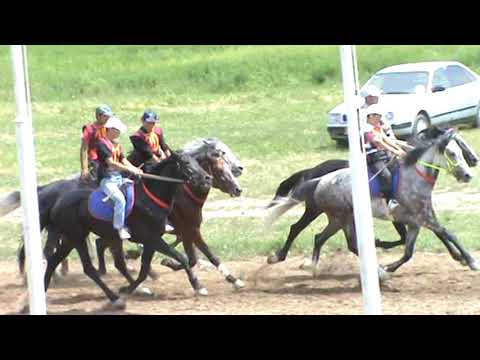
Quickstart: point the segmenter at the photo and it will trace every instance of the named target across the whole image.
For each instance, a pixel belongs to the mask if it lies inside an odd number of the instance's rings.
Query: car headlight
[[[343,122],[342,121],[342,114],[330,114],[330,123],[334,124],[339,123]]]
[[[392,121],[394,118],[394,113],[392,112],[388,112],[385,114],[385,118],[389,121]]]

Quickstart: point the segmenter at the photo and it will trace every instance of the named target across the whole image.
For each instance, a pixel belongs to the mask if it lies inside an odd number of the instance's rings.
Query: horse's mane
[[[406,167],[414,165],[425,152],[437,142],[438,138],[442,135],[446,133],[446,130],[438,128],[435,125],[424,130],[417,134],[414,140],[415,148],[407,153],[404,159],[404,163]]]
[[[165,167],[169,165],[173,162],[175,161],[176,163],[177,159],[174,157],[176,156],[172,156],[158,163],[155,163],[151,164],[145,163],[144,172],[151,174],[160,174]],[[172,152],[172,155],[175,154],[173,153],[180,154],[181,153],[177,151],[176,152]]]
[[[205,148],[215,148],[217,143],[219,142],[219,140],[215,138],[200,138],[192,141],[188,143],[183,147],[182,151],[187,154],[193,157],[195,157],[201,153],[205,151]]]

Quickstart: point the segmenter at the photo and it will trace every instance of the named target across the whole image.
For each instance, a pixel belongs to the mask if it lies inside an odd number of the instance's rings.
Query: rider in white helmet
[[[384,124],[382,121],[384,110],[380,105],[375,104],[368,107],[366,111],[367,121],[364,128],[365,147],[367,158],[367,163],[374,172],[379,178],[381,186],[381,190],[388,203],[389,209],[393,210],[397,204],[391,192],[392,180],[392,176],[387,166],[391,158],[391,153],[399,158],[403,157],[407,153],[402,149],[402,145],[398,143],[395,137],[388,136],[384,128]]]

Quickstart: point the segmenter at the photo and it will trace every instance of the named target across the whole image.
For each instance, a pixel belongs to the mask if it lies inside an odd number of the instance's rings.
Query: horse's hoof
[[[460,260],[458,260],[461,265],[465,266],[469,266],[468,262],[463,258]]]
[[[154,295],[154,294],[149,288],[145,287],[140,287],[142,288],[137,288],[134,293],[136,296],[143,297],[153,297]]]
[[[480,262],[477,260],[476,260],[472,262],[467,265],[469,266],[471,270],[477,271],[480,270]]]
[[[308,271],[312,271],[313,267],[313,264],[311,260],[309,259],[307,259],[298,267],[302,270]]]
[[[233,287],[237,290],[241,289],[245,287],[245,283],[242,280],[238,279],[234,282]]]
[[[112,302],[109,302],[103,306],[103,310],[110,311],[116,311],[125,310],[126,308],[126,301],[122,298],[118,298],[118,299]]]
[[[198,295],[203,296],[207,296],[208,294],[208,290],[206,288],[202,288],[200,289],[195,293]]]
[[[270,264],[275,264],[279,262],[280,261],[278,256],[277,254],[274,254],[270,255],[267,259],[267,263]]]
[[[130,273],[136,272],[136,269],[131,265],[127,265],[126,267],[129,272],[132,272]]]
[[[391,279],[392,275],[392,274],[388,272],[381,266],[379,266],[378,269],[378,275],[380,282],[385,281]]]
[[[165,266],[169,267],[173,265],[173,261],[171,259],[165,258],[161,261],[161,265],[164,266]]]

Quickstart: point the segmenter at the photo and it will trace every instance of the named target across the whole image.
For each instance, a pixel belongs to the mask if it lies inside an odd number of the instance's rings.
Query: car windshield
[[[368,83],[369,85],[373,85],[380,89],[383,94],[406,94],[425,93],[427,88],[428,78],[428,72],[417,71],[419,72],[401,72],[381,73],[374,75]]]

